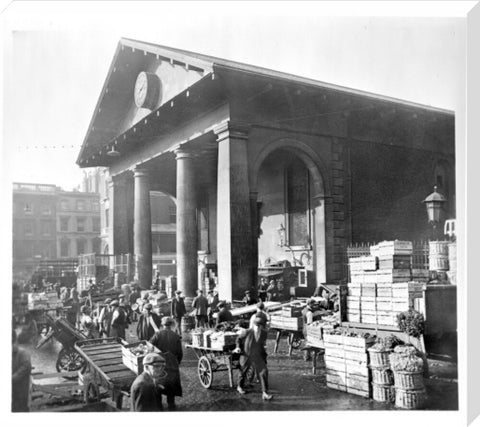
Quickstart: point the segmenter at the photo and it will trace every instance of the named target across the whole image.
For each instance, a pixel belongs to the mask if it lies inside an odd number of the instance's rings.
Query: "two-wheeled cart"
[[[57,372],[68,371],[75,371],[83,368],[84,364],[84,360],[74,347],[75,343],[80,340],[85,340],[86,336],[80,331],[76,329],[64,318],[55,318],[45,312],[44,316],[46,323],[48,326],[48,331],[44,338],[39,341],[36,348],[40,348],[42,346],[53,337],[59,342],[62,346],[57,358],[56,365]]]
[[[239,360],[239,354],[233,352],[233,349],[216,349],[208,347],[203,347],[187,344],[184,347],[192,349],[198,358],[198,365],[197,370],[199,379],[201,384],[204,388],[209,389],[212,385],[214,372],[227,371],[229,380],[230,387],[234,387],[233,382],[233,370],[239,369],[240,365]]]
[[[86,365],[82,375],[83,381],[84,397],[85,403],[91,403],[100,401],[103,395],[101,388],[109,394],[116,405],[117,409],[121,409],[124,396],[128,397],[130,393],[130,389],[133,382],[138,375],[123,363],[122,354],[122,347],[128,343],[119,338],[100,338],[80,341],[75,342],[75,348],[85,361]]]

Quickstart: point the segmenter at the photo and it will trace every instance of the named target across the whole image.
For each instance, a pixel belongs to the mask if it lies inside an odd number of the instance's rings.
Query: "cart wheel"
[[[91,375],[88,375],[84,376],[84,391],[83,389],[85,403],[91,403],[100,401],[100,392],[99,387],[94,381],[92,376]]]
[[[207,389],[211,387],[213,378],[213,374],[211,364],[208,358],[204,356],[203,356],[199,359],[198,366],[198,374],[200,382],[204,388],[208,388]]]
[[[56,364],[56,368],[57,372],[68,371],[75,371],[80,369],[84,367],[85,362],[83,358],[73,349],[68,349],[62,348],[58,356]]]

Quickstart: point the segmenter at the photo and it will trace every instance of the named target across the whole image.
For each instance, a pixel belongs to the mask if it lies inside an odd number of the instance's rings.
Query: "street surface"
[[[206,389],[201,386],[197,374],[197,358],[191,349],[184,349],[184,358],[180,366],[183,391],[183,397],[176,399],[177,411],[311,411],[334,410],[338,411],[351,410],[391,410],[396,409],[394,405],[379,402],[332,389],[326,387],[323,357],[319,356],[317,362],[317,374],[313,376],[311,362],[304,361],[302,352],[296,351],[289,357],[286,339],[282,338],[277,354],[273,354],[274,341],[272,332],[267,343],[270,391],[275,397],[270,401],[264,402],[261,398],[260,384],[256,383],[246,389],[248,394],[240,395],[235,388],[230,388],[227,371],[215,372],[211,389]],[[458,394],[456,365],[449,363],[429,360],[430,377],[425,380],[427,389],[427,410],[458,410]],[[55,363],[60,347],[53,339],[40,349],[32,351],[32,363],[35,372],[50,373],[55,372]],[[32,403],[32,411],[47,411],[58,408],[58,404],[46,406],[43,399],[34,399]],[[134,333],[135,328],[131,327],[127,334],[127,340],[134,343],[137,339]],[[129,400],[124,398],[124,410],[129,410]],[[59,379],[44,379],[41,383],[50,383]],[[238,371],[234,370],[234,386],[236,386]],[[184,341],[188,343],[188,334],[184,334]],[[113,410],[108,407],[95,410]],[[111,403],[110,399],[106,399],[106,403]],[[38,405],[35,400],[43,403]]]

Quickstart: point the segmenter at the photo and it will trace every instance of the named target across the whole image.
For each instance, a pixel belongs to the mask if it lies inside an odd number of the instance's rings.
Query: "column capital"
[[[140,166],[142,165],[137,165],[132,169],[134,176],[134,178],[143,177],[147,177],[149,176],[149,172],[147,168]]]
[[[217,136],[217,141],[221,141],[227,138],[240,139],[248,139],[248,134],[251,127],[248,123],[227,121],[219,125],[212,130]]]
[[[185,159],[189,159],[194,158],[194,154],[188,150],[184,148],[178,148],[174,150],[176,160]]]

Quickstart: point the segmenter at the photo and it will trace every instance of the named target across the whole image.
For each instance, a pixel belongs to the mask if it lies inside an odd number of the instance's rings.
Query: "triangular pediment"
[[[117,137],[132,127],[151,113],[197,82],[207,74],[212,72],[213,64],[205,60],[188,55],[181,51],[147,43],[122,38],[119,43],[87,132],[80,154],[79,159]],[[152,101],[147,107],[138,105],[140,89],[134,90],[140,73],[154,79],[159,88]]]

